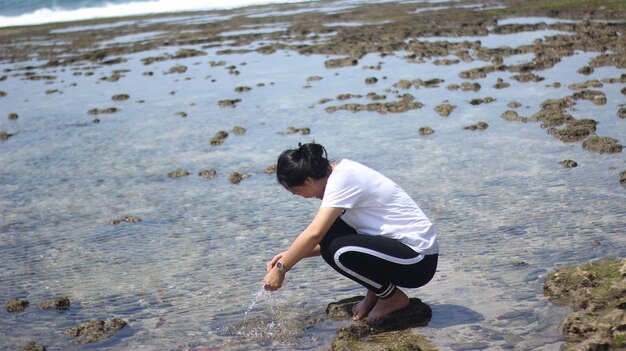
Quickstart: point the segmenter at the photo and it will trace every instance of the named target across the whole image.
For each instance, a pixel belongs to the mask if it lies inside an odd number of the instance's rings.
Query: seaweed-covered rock
[[[483,98],[478,98],[470,100],[470,102],[469,103],[473,105],[479,105],[485,103],[490,103],[496,100],[495,98],[491,97],[487,97]]]
[[[421,127],[418,131],[419,134],[423,136],[425,136],[433,134],[435,132],[432,128],[428,127]]]
[[[619,118],[620,117],[622,119],[626,119],[626,107],[622,107],[618,110],[617,114]]]
[[[18,114],[16,113],[11,113],[8,115],[8,119],[13,120],[15,120],[19,118]]]
[[[7,302],[5,306],[7,311],[10,312],[23,312],[28,306],[30,301],[13,298],[8,301]]]
[[[476,130],[484,130],[488,128],[488,124],[486,122],[482,122],[482,121],[475,124],[468,125],[464,127],[464,129],[469,130],[475,131]]]
[[[20,351],[44,351],[47,349],[43,346],[39,346],[33,341],[32,340],[18,350]]]
[[[417,298],[411,298],[408,307],[383,318],[371,326],[361,321],[339,330],[332,344],[331,350],[337,351],[360,350],[385,350],[389,351],[400,350],[435,350],[423,337],[409,332],[408,329],[427,325],[432,317],[432,309]],[[329,317],[334,320],[350,319],[352,315],[352,307],[365,297],[355,296],[328,305],[326,310]]]
[[[66,310],[70,308],[70,300],[69,298],[64,296],[65,297],[59,297],[52,300],[44,301],[38,304],[37,307],[40,309],[49,309]]]
[[[119,94],[112,96],[112,100],[117,101],[122,101],[127,100],[131,97],[127,94]]]
[[[81,323],[77,326],[68,329],[64,331],[64,334],[76,337],[76,339],[72,342],[75,344],[86,344],[96,342],[107,338],[114,334],[117,331],[127,326],[127,322],[121,319],[114,318],[107,321],[99,320]]]
[[[174,170],[176,171],[172,171],[167,174],[168,177],[175,178],[185,177],[189,175],[190,174],[188,171],[184,170]]]
[[[242,99],[226,99],[218,101],[218,105],[221,107],[236,107],[236,104],[242,101],[240,100]]]
[[[209,170],[204,170],[200,171],[198,175],[207,179],[211,179],[215,178],[217,174],[216,170],[212,169],[207,169]]]
[[[284,135],[295,134],[307,135],[311,132],[310,128],[306,127],[298,128],[290,126],[285,131],[281,132],[278,133]]]
[[[250,175],[250,174],[245,173],[233,172],[229,177],[229,182],[236,185],[240,183],[243,180],[251,176]]]
[[[564,142],[574,142],[583,140],[595,132],[596,130],[597,121],[589,119],[572,119],[567,121],[566,126],[563,128],[559,129],[552,127],[547,130],[547,133],[554,136],[558,138]]]
[[[324,62],[326,68],[336,68],[343,67],[354,66],[358,64],[358,60],[356,58],[348,57],[347,58],[331,59]]]
[[[544,284],[544,293],[550,301],[559,305],[573,305],[574,311],[561,324],[559,328],[566,341],[565,350],[623,350],[626,346],[626,316],[624,310],[626,306],[626,258],[622,259],[602,259],[575,267],[564,267],[548,275]]]
[[[211,139],[209,142],[209,143],[211,146],[215,146],[223,144],[228,136],[229,135],[228,132],[224,131],[218,131]]]
[[[88,112],[88,114],[92,115],[107,114],[111,114],[116,113],[120,111],[121,110],[115,107],[110,107],[108,108],[100,109],[96,108],[90,109]]]
[[[609,137],[603,137],[592,135],[583,141],[582,147],[588,150],[600,153],[620,153],[623,147],[617,140]]]
[[[354,112],[363,111],[375,111],[381,114],[392,113],[400,113],[423,107],[422,103],[415,101],[413,96],[409,94],[404,94],[401,99],[396,101],[383,103],[379,102],[366,104],[359,104],[355,103],[336,106],[330,106],[325,109],[326,112],[333,112],[339,110],[346,110]]]
[[[233,134],[240,135],[245,134],[247,130],[244,127],[240,126],[234,126],[232,130]]]
[[[4,141],[5,140],[9,139],[10,137],[14,135],[14,134],[9,133],[2,131],[0,131],[0,140]]]
[[[569,160],[564,160],[560,162],[558,163],[565,168],[574,168],[578,166],[577,162],[573,160],[567,159]]]
[[[624,171],[622,171],[619,176],[620,178],[620,183],[625,184],[626,184],[626,170]]]
[[[434,110],[441,116],[444,117],[448,117],[453,111],[453,110],[458,106],[447,103],[442,103],[442,104],[435,106]]]

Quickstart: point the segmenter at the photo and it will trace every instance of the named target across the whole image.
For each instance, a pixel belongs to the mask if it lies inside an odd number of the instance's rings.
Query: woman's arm
[[[288,250],[283,253],[281,257],[274,262],[281,261],[286,270],[290,269],[303,258],[313,256],[313,254],[319,254],[319,244],[332,225],[342,212],[341,208],[320,208],[313,220],[309,225],[294,241]],[[281,272],[274,266],[264,278],[265,290],[276,290],[281,287],[286,272]]]
[[[269,272],[283,256],[285,252],[281,252],[275,256],[266,265],[267,272]],[[321,253],[321,249],[319,243],[309,254],[304,257],[306,258],[315,257],[320,255]]]

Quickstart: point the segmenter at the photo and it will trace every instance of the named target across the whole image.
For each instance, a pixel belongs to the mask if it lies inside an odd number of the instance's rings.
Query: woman
[[[393,182],[381,174],[359,163],[346,159],[330,164],[325,148],[319,144],[309,143],[285,151],[279,156],[277,164],[277,180],[286,189],[295,195],[322,200],[320,208],[311,223],[294,241],[287,251],[278,254],[267,263],[267,273],[263,281],[266,290],[273,291],[280,288],[287,272],[303,258],[321,255],[328,264],[340,273],[367,288],[367,296],[353,308],[353,320],[366,318],[370,324],[391,313],[407,307],[410,299],[397,286],[415,288],[425,285],[432,279],[436,269],[438,257],[438,245],[435,231],[431,223],[412,199]]]

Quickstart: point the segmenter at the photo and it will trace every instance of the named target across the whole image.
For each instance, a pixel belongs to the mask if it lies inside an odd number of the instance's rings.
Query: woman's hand
[[[279,289],[282,285],[283,281],[285,277],[285,272],[282,272],[277,269],[271,269],[266,275],[263,280],[264,285],[264,289],[268,291],[274,291]]]
[[[282,257],[284,253],[285,252],[282,252],[278,254],[271,260],[266,264],[266,269],[268,273],[269,273],[276,264]]]

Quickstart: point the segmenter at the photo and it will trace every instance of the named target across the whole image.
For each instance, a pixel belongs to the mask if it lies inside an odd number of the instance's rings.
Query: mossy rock
[[[559,328],[566,340],[564,350],[624,350],[626,342],[626,259],[603,259],[584,264],[576,267],[566,267],[552,273],[546,278],[544,286],[544,294],[553,302],[560,305],[572,305],[575,312],[567,316]]]

